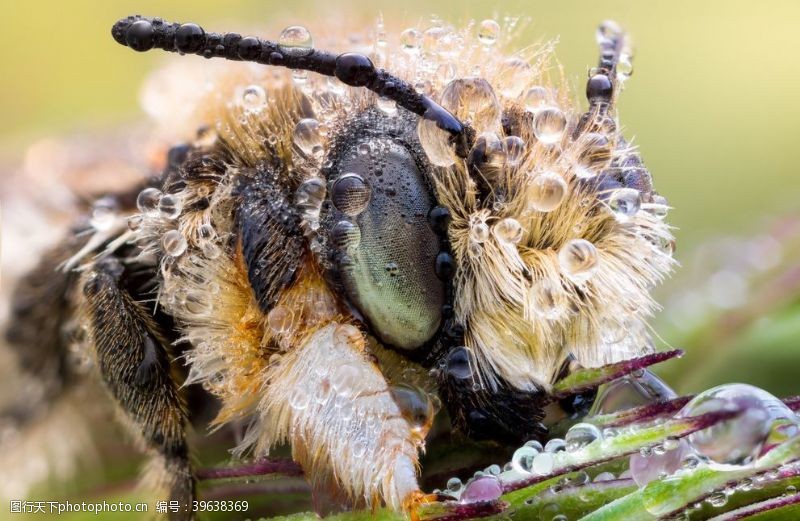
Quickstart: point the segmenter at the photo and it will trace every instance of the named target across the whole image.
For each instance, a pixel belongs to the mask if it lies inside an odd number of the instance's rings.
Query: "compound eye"
[[[387,137],[370,137],[367,141],[356,143],[342,154],[330,183],[331,214],[328,220],[330,243],[337,273],[348,299],[368,321],[374,332],[383,342],[402,349],[415,349],[430,339],[438,329],[444,297],[443,282],[437,277],[435,269],[440,240],[429,224],[428,213],[435,204],[424,176],[406,145]]]

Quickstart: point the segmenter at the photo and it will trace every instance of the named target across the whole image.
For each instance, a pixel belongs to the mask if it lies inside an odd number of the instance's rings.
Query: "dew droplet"
[[[186,251],[187,247],[187,242],[179,230],[172,230],[165,232],[161,239],[161,243],[164,253],[171,257],[178,257]]]
[[[242,107],[249,111],[260,111],[265,107],[267,100],[267,94],[263,87],[256,85],[251,85],[243,89],[241,99]]]
[[[493,501],[499,498],[502,494],[502,485],[497,477],[484,475],[471,480],[467,484],[460,497],[460,501],[465,503]]]
[[[137,196],[137,207],[142,213],[151,212],[155,212],[158,208],[159,201],[162,195],[160,190],[151,187],[143,189]]]
[[[515,451],[512,457],[512,468],[518,472],[525,474],[529,474],[533,472],[533,464],[535,457],[541,452],[532,447],[524,446]]]
[[[489,238],[490,232],[489,227],[483,219],[477,218],[470,219],[470,225],[469,236],[471,241],[478,244],[485,242]]]
[[[371,190],[365,181],[360,175],[353,173],[345,173],[336,179],[333,184],[331,190],[331,201],[338,210],[349,216],[354,216],[358,215],[365,210],[370,200]]]
[[[331,385],[334,391],[341,396],[348,397],[355,395],[357,391],[360,378],[357,368],[349,364],[344,364],[335,369],[331,378]]]
[[[523,228],[517,220],[512,218],[506,218],[495,224],[492,230],[494,234],[500,241],[512,244],[516,244],[521,241],[523,234]]]
[[[179,196],[171,194],[166,194],[161,197],[158,207],[162,217],[172,220],[176,219],[181,214],[183,207],[182,201]]]
[[[567,450],[566,449],[566,444],[564,440],[559,438],[552,438],[546,443],[544,447],[544,451],[550,453],[555,453]]]
[[[497,42],[500,32],[500,25],[494,19],[488,19],[481,21],[478,27],[478,39],[484,46],[492,46]]]
[[[741,465],[748,464],[774,445],[768,442],[773,435],[781,437],[779,432],[773,432],[777,427],[784,428],[787,424],[796,428],[800,422],[791,410],[781,401],[766,391],[750,385],[742,384],[729,384],[716,387],[699,394],[682,409],[678,416],[684,418],[692,417],[711,412],[742,411],[736,417],[720,422],[709,428],[693,433],[687,438],[692,448],[700,454],[719,464]]]
[[[532,473],[538,475],[546,475],[553,471],[555,460],[553,453],[548,451],[537,454],[532,461],[531,468]]]
[[[642,201],[641,194],[638,190],[631,188],[621,188],[613,191],[608,200],[609,208],[613,211],[616,218],[621,222],[626,222],[636,215],[636,213],[640,210]]]
[[[507,98],[518,98],[523,92],[528,82],[531,75],[531,67],[527,62],[519,58],[509,58],[504,61],[499,70],[495,78],[494,82],[498,87],[499,92]]]
[[[453,148],[450,143],[450,135],[445,131],[437,127],[434,121],[424,118],[420,118],[417,129],[419,139],[429,161],[434,165],[442,167],[447,167],[453,164],[456,160]]]
[[[291,393],[289,397],[289,403],[291,407],[297,411],[303,410],[307,408],[309,404],[310,400],[310,396],[304,389],[300,388],[295,388]]]
[[[216,232],[213,226],[209,223],[204,223],[198,227],[198,238],[202,241],[209,241],[213,240],[216,236]]]
[[[267,315],[267,324],[271,331],[276,335],[280,335],[287,332],[291,329],[294,318],[292,311],[286,306],[280,305],[273,308]]]
[[[313,52],[313,39],[310,33],[306,27],[297,25],[298,26],[290,26],[286,28],[280,33],[278,45],[279,50],[286,55],[296,57],[307,56]]]
[[[595,425],[588,423],[578,423],[570,428],[566,434],[565,438],[566,448],[569,451],[576,451],[597,440],[602,440],[602,433]]]
[[[447,491],[451,493],[460,493],[463,487],[462,481],[457,477],[453,477],[448,480],[446,486]]]
[[[518,166],[524,158],[526,149],[526,144],[524,140],[517,136],[509,136],[504,139],[504,145],[507,155],[507,164],[510,166]]]
[[[491,85],[484,78],[471,77],[456,79],[447,84],[441,95],[441,105],[461,120],[470,124],[478,133],[498,131],[501,127],[500,122],[502,109]]]
[[[531,184],[531,193],[528,199],[529,207],[533,210],[543,212],[548,212],[552,211],[561,205],[567,194],[569,189],[567,184],[563,177],[556,172],[548,170],[535,176]]]
[[[551,145],[561,141],[565,131],[567,123],[565,114],[559,109],[555,107],[544,107],[535,112],[533,120],[533,131],[538,141],[546,145]]]
[[[326,192],[325,184],[323,180],[317,177],[313,177],[300,184],[295,193],[295,204],[300,211],[302,217],[306,222],[315,223],[318,221],[321,208],[325,198]]]
[[[90,223],[95,230],[102,231],[106,231],[112,228],[116,220],[118,205],[116,199],[112,197],[101,197],[93,203],[91,211]]]
[[[423,36],[421,32],[415,28],[408,28],[401,33],[400,37],[401,49],[408,54],[419,54]]]
[[[397,114],[397,106],[395,101],[387,97],[379,96],[376,103],[377,107],[384,113],[390,116],[393,116]]]
[[[534,112],[549,105],[550,101],[550,91],[544,87],[540,86],[534,86],[527,90],[524,96],[523,102],[527,111]]]
[[[336,223],[331,230],[330,237],[332,244],[337,248],[343,251],[351,251],[359,246],[361,238],[361,233],[359,227],[345,219]]]
[[[323,154],[322,140],[319,123],[316,119],[306,118],[300,120],[295,127],[293,134],[293,144],[306,158],[318,158]]]
[[[559,251],[558,256],[561,267],[569,278],[577,282],[582,282],[588,279],[594,271],[598,263],[599,259],[598,253],[594,245],[589,241],[582,239],[574,239],[567,242]]]
[[[572,153],[576,176],[583,179],[589,179],[594,177],[607,168],[612,158],[612,149],[611,144],[607,137],[601,134],[590,132],[581,135],[573,145]]]
[[[684,466],[684,461],[693,453],[686,441],[681,440],[675,448],[671,450],[662,450],[660,455],[653,451],[645,457],[640,453],[631,454],[629,466],[632,477],[639,487],[643,487],[649,483],[664,476],[668,476],[673,474]]]

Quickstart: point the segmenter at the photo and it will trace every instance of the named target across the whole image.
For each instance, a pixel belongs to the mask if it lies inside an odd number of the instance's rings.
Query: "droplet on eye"
[[[278,45],[281,52],[288,56],[298,57],[310,55],[313,51],[313,39],[308,29],[302,26],[291,26],[286,28],[280,33]]]
[[[360,229],[354,224],[345,220],[343,220],[336,223],[331,230],[330,237],[333,245],[338,249],[344,251],[352,250],[358,247],[360,243],[361,237]]]
[[[598,253],[594,245],[589,241],[582,239],[573,239],[563,245],[558,254],[559,261],[562,269],[569,278],[576,282],[582,282],[588,279],[592,274],[597,266],[599,260]]]
[[[356,216],[365,210],[370,200],[371,190],[365,181],[360,175],[353,173],[345,173],[335,180],[331,189],[331,199],[335,207],[343,213],[349,216]]]
[[[622,188],[613,191],[608,200],[608,204],[618,221],[622,222],[626,222],[636,215],[641,207],[641,194],[638,190],[630,188]]]
[[[480,22],[478,29],[478,39],[484,46],[492,46],[497,42],[500,32],[500,26],[494,19],[487,19]]]
[[[243,90],[241,100],[242,107],[249,111],[260,111],[266,106],[267,100],[267,94],[263,87],[256,85],[250,85]]]
[[[555,107],[544,107],[535,112],[533,120],[533,131],[538,141],[546,145],[551,145],[561,141],[565,131],[567,122],[565,114],[559,109]]]
[[[512,218],[505,218],[496,224],[493,228],[493,233],[500,241],[512,244],[516,244],[520,242],[523,235],[523,231],[522,227],[518,221]]]
[[[483,78],[472,77],[452,80],[444,89],[441,96],[441,105],[462,121],[471,125],[478,133],[499,131],[500,127],[501,114],[502,110],[499,102],[491,85]]]
[[[293,134],[293,140],[294,146],[308,158],[317,158],[321,157],[324,151],[322,144],[322,139],[318,120],[307,118],[299,121],[295,127]]]
[[[535,176],[532,182],[532,190],[529,199],[529,205],[531,209],[542,212],[548,212],[552,211],[561,205],[567,194],[568,190],[568,185],[562,176],[556,172],[552,171],[545,171]]]
[[[163,235],[161,239],[161,244],[165,254],[171,257],[178,257],[186,251],[187,247],[187,242],[179,230],[170,230]]]

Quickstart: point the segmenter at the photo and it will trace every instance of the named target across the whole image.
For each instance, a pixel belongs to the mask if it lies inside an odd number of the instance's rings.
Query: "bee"
[[[405,31],[400,49],[390,50],[381,24],[371,53],[333,54],[315,47],[305,27],[288,27],[277,42],[133,15],[114,24],[112,38],[135,51],[161,50],[253,64],[218,68],[211,88],[182,84],[186,97],[198,100],[187,118],[202,125],[194,138],[169,148],[163,171],[144,184],[98,196],[85,219],[18,284],[7,339],[22,355],[51,364],[38,371],[65,386],[71,377],[65,353],[76,337],[63,332],[75,323],[96,370],[126,422],[151,453],[169,498],[187,504],[195,498],[196,478],[189,460],[187,386],[197,382],[222,404],[212,427],[243,421],[249,427],[235,453],[261,455],[285,443],[316,489],[337,490],[353,504],[409,511],[430,498],[419,487],[419,458],[440,403],[455,429],[472,438],[511,444],[546,437],[550,415],[587,412],[594,389],[555,393],[554,386],[574,370],[616,362],[655,351],[646,322],[656,306],[649,291],[671,271],[673,238],[665,221],[667,201],[658,194],[636,148],[621,135],[615,104],[630,71],[631,49],[627,35],[611,21],[598,29],[600,59],[586,83],[587,110],[578,109],[562,79],[551,72],[552,44],[504,55],[501,26],[491,19],[459,31],[440,22],[426,32]]]

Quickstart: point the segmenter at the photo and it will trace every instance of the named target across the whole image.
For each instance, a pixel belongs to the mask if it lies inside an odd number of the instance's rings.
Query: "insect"
[[[250,36],[211,33],[195,25],[134,16],[114,24],[113,39],[139,52],[154,49],[263,65],[225,70],[197,110],[204,125],[193,140],[170,147],[163,172],[145,185],[98,196],[86,218],[19,284],[8,340],[22,350],[60,360],[72,339],[63,329],[76,320],[106,388],[160,467],[169,498],[187,504],[196,496],[187,440],[189,413],[183,386],[198,382],[222,404],[213,426],[244,420],[249,427],[237,452],[263,454],[285,442],[315,487],[337,489],[355,505],[379,505],[407,511],[428,498],[418,484],[419,457],[440,402],[455,427],[470,437],[516,443],[547,434],[546,406],[574,412],[591,404],[592,390],[556,395],[552,386],[576,368],[597,366],[653,351],[645,320],[656,306],[648,293],[673,267],[666,199],[657,194],[638,153],[620,133],[614,105],[630,66],[631,50],[626,36],[615,23],[605,22],[598,32],[601,59],[587,81],[588,110],[578,111],[547,69],[551,46],[503,55],[497,22],[489,20],[460,32],[439,22],[426,32],[405,31],[399,51],[389,50],[380,25],[372,54],[332,54],[314,47],[305,27],[288,27],[277,43]],[[68,379],[69,369],[62,359],[55,378]]]

